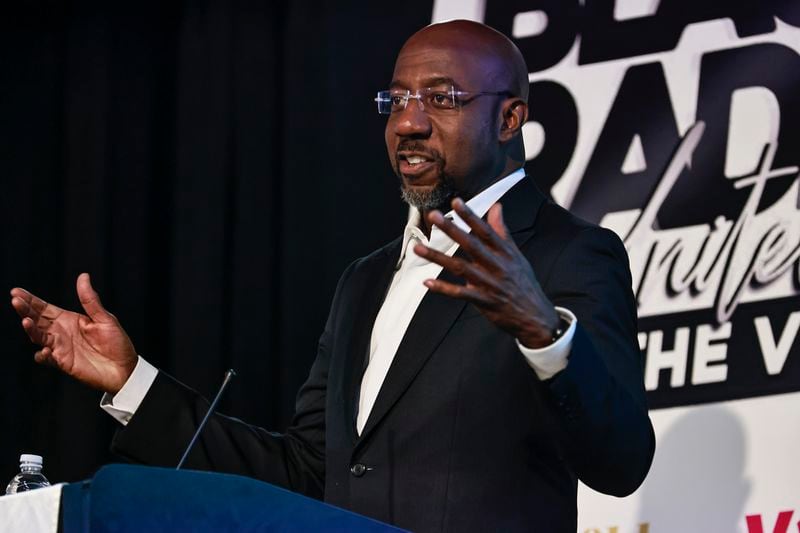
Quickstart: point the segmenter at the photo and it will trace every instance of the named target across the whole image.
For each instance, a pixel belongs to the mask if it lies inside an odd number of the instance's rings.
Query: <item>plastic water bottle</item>
[[[13,494],[43,487],[51,486],[49,482],[42,473],[43,459],[40,455],[26,454],[20,455],[20,473],[15,476],[9,483],[6,489],[6,494]]]

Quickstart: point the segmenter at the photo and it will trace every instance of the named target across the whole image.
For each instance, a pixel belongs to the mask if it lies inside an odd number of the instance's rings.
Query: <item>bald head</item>
[[[455,51],[480,70],[481,77],[493,86],[481,88],[482,90],[508,91],[527,102],[529,85],[527,67],[521,52],[508,37],[484,24],[467,20],[456,20],[427,26],[410,37],[401,49],[400,54],[412,52],[416,49],[449,49]],[[467,88],[472,91],[479,88]]]
[[[475,22],[460,20],[429,26],[415,33],[404,45],[397,57],[389,93],[406,102],[393,108],[388,117],[385,133],[387,147],[392,166],[400,179],[404,198],[423,212],[433,208],[447,208],[449,199],[457,195],[466,200],[525,164],[522,128],[528,117],[528,72],[521,53],[509,39],[493,29]]]

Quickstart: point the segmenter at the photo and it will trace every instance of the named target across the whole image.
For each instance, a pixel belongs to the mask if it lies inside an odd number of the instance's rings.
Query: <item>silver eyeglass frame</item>
[[[505,96],[514,96],[510,91],[480,91],[474,92],[457,90],[452,84],[448,90],[438,87],[431,87],[421,88],[413,92],[409,90],[389,90],[379,91],[374,99],[377,104],[378,114],[387,115],[405,110],[408,105],[409,100],[417,100],[422,111],[427,112],[424,99],[428,99],[440,95],[448,96],[452,104],[438,107],[432,100],[427,103],[429,108],[440,111],[448,111],[460,109],[463,105],[459,99],[486,95]],[[393,110],[393,98],[402,98],[402,107]]]

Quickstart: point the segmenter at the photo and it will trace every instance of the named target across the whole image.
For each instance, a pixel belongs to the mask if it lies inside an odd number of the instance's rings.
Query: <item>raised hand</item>
[[[459,197],[452,201],[452,207],[462,220],[471,227],[471,233],[465,233],[438,211],[428,213],[428,221],[439,228],[458,244],[470,257],[451,257],[420,244],[413,249],[416,254],[442,266],[466,281],[466,285],[459,285],[436,279],[425,280],[425,285],[432,291],[471,302],[491,321],[515,337],[524,345],[531,348],[539,348],[552,343],[552,334],[560,321],[554,307],[542,290],[529,263],[511,239],[502,217],[502,208],[499,203],[492,206],[487,215],[488,224],[475,215]]]
[[[65,310],[46,302],[21,288],[11,289],[11,304],[22,319],[22,326],[33,343],[42,347],[33,355],[36,362],[54,365],[67,374],[94,388],[113,394],[119,391],[135,368],[138,358],[135,348],[116,318],[103,307],[97,293],[92,287],[89,275],[84,273],[77,278],[77,293],[86,315]]]

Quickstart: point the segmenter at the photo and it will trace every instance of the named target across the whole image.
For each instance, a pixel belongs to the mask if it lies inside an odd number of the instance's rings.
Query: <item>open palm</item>
[[[134,346],[114,315],[104,309],[97,294],[91,286],[89,275],[84,273],[79,276],[77,282],[77,293],[86,315],[69,311],[48,303],[21,288],[14,288],[11,292],[11,304],[22,319],[22,325],[32,342],[40,346],[34,357],[37,362],[52,364],[67,374],[92,387],[114,394],[124,385],[136,365],[138,358]]]

